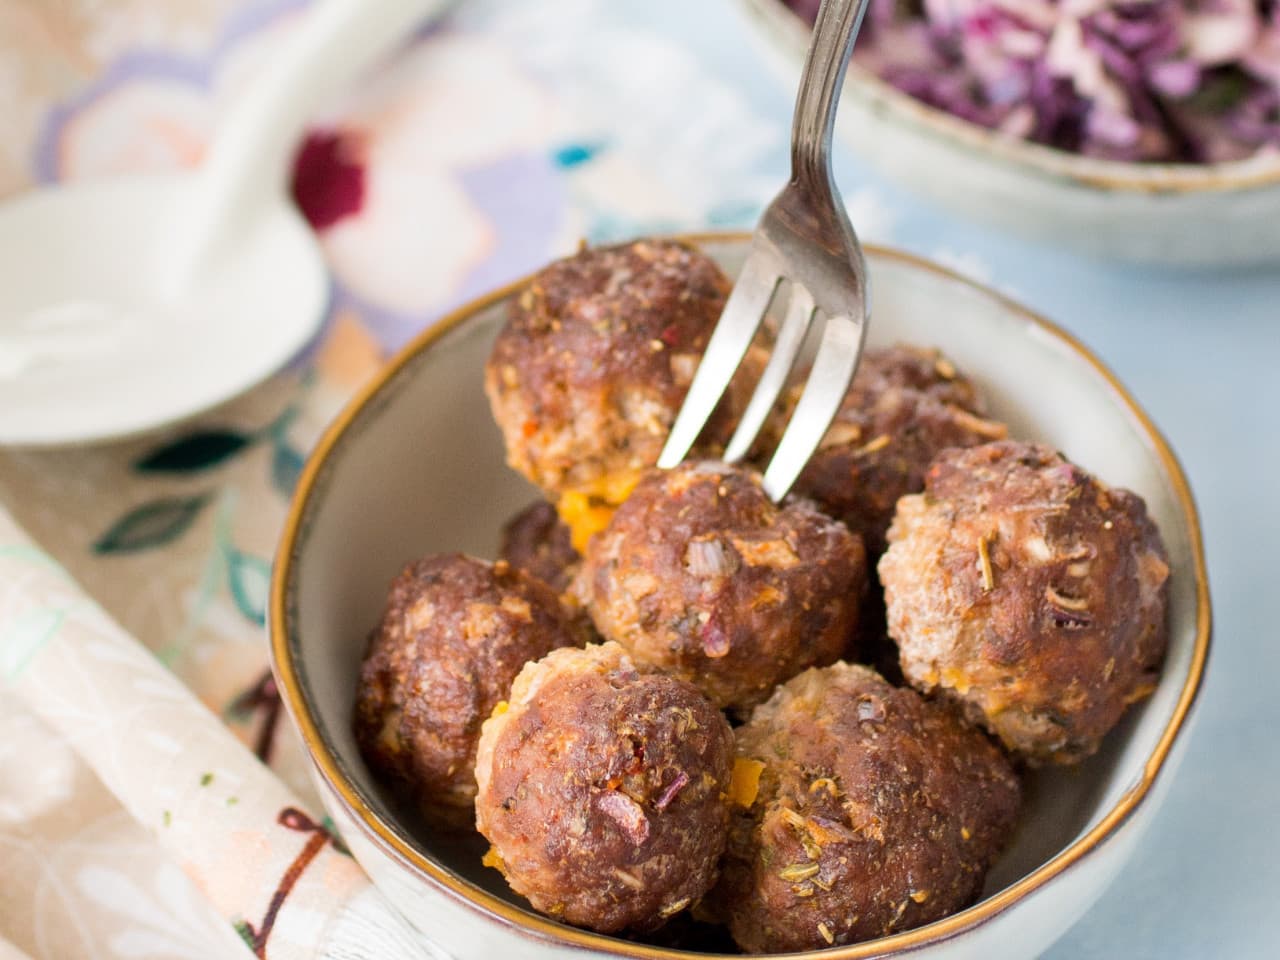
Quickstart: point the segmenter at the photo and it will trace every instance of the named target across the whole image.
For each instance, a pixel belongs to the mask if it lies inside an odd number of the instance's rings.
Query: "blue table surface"
[[[1274,825],[1280,788],[1280,701],[1274,688],[1280,673],[1280,595],[1276,561],[1280,535],[1280,269],[1183,274],[1093,261],[981,228],[916,200],[872,173],[837,143],[837,178],[847,195],[868,187],[893,214],[892,243],[931,257],[953,250],[988,274],[990,282],[1071,329],[1098,353],[1137,395],[1171,442],[1189,475],[1202,515],[1215,611],[1215,639],[1208,678],[1184,763],[1146,838],[1107,896],[1047,954],[1047,958],[1260,958],[1280,955],[1275,944],[1280,906],[1280,832]],[[715,77],[737,89],[778,132],[762,173],[782,184],[792,97],[764,63],[743,15],[733,0],[652,0],[619,6],[611,15],[638,30],[651,31],[688,50]]]

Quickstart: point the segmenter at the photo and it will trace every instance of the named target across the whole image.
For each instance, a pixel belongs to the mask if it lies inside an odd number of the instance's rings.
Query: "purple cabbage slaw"
[[[855,60],[897,88],[931,106],[1003,133],[1087,156],[1120,161],[1208,163],[1243,159],[1265,151],[1280,153],[1280,0],[872,0],[855,51]],[[811,23],[821,0],[783,0]]]

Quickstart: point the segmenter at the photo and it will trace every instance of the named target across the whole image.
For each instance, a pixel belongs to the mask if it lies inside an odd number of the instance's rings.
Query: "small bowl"
[[[403,816],[364,766],[350,730],[355,683],[368,632],[379,616],[388,583],[406,561],[428,552],[457,550],[493,557],[501,523],[536,494],[504,465],[503,444],[482,391],[482,368],[517,284],[462,307],[410,343],[328,429],[304,471],[278,553],[273,576],[270,623],[274,668],[284,700],[310,751],[323,801],[355,856],[389,898],[434,941],[457,958],[482,958],[513,950],[528,958],[583,956],[668,958],[691,955],[566,927],[532,912],[479,857],[484,847],[424,828]],[[1106,480],[1141,492],[1163,533],[1172,566],[1169,652],[1157,692],[1125,717],[1098,754],[1079,767],[1036,772],[1027,781],[1027,808],[1014,844],[991,873],[983,902],[942,921],[876,941],[827,951],[834,960],[910,954],[919,958],[1036,957],[1098,898],[1133,849],[1168,789],[1203,675],[1210,642],[1210,605],[1197,518],[1189,487],[1170,449],[1140,407],[1107,370],[1072,336],[990,290],[924,261],[888,249],[867,249],[876,298],[869,342],[885,344],[900,340],[939,346],[987,392],[994,414],[1009,422],[1013,435],[1045,440]],[[747,252],[746,234],[687,237],[735,274]]]
[[[1246,266],[1280,262],[1280,152],[1221,164],[1142,164],[1090,158],[1003,135],[924,104],[893,87],[856,63],[850,64],[836,125],[849,147],[888,178],[968,218],[1098,257],[1139,263],[1204,267]],[[780,0],[740,0],[767,61],[793,90],[809,44],[810,26]]]

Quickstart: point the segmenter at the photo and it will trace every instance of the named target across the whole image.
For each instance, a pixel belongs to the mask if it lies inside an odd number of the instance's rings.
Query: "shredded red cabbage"
[[[930,105],[977,124],[1068,151],[1111,160],[1206,163],[1242,159],[1266,150],[1280,151],[1280,0],[871,0],[854,58],[897,88]],[[785,0],[799,15],[813,22],[820,0]]]

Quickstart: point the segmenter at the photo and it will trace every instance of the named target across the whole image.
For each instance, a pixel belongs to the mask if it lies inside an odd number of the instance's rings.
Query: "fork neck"
[[[801,77],[794,115],[792,134],[792,181],[802,187],[824,191],[832,196],[836,196],[830,158],[833,131],[839,96],[854,42],[869,0],[823,0],[815,21],[810,46]]]

